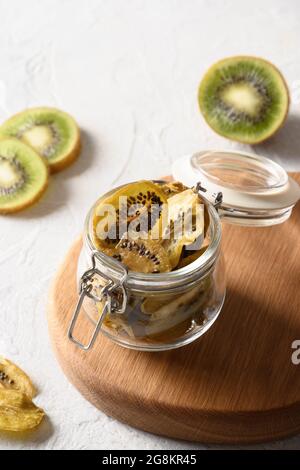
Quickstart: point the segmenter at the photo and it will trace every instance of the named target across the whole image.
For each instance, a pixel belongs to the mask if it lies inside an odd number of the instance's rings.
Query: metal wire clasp
[[[68,338],[81,349],[86,351],[90,349],[94,344],[106,315],[112,313],[124,313],[127,303],[127,296],[126,291],[123,285],[127,275],[125,267],[121,280],[115,281],[105,274],[96,268],[96,263],[97,253],[92,253],[92,267],[83,274],[80,280],[79,289],[79,298],[70,323],[68,331]],[[101,313],[98,319],[90,339],[87,344],[83,344],[73,336],[74,329],[82,307],[83,302],[86,296],[97,302],[105,302]],[[105,280],[105,286],[95,285],[95,277],[97,276]],[[118,294],[118,300],[121,296],[121,301],[116,301],[116,297],[112,300],[112,294]]]
[[[212,196],[214,200],[213,204],[216,210],[218,210],[222,204],[223,200],[223,193],[221,192],[217,192],[219,193],[213,193]],[[195,187],[195,190],[198,192],[207,192],[207,189],[202,186],[201,182],[198,182]]]

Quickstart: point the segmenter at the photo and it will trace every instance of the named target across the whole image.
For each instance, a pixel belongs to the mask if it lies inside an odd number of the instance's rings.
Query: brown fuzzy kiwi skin
[[[28,200],[24,203],[20,203],[20,204],[13,207],[3,208],[0,207],[0,214],[3,215],[7,215],[19,212],[27,208],[32,206],[34,204],[39,201],[46,191],[48,187],[49,181],[49,166],[45,160],[45,159],[41,157],[37,154],[43,163],[47,171],[47,178],[43,187],[40,188],[39,192],[35,194],[32,198]],[[1,136],[0,140],[8,140],[2,137]],[[9,138],[9,140],[18,140],[16,139],[15,139]]]
[[[205,73],[198,87],[198,105],[202,115],[204,119],[210,128],[219,135],[229,140],[238,142],[244,144],[253,145],[257,145],[271,138],[280,129],[281,129],[286,121],[288,115],[290,104],[290,95],[287,83],[282,73],[274,64],[267,60],[257,56],[248,56],[237,56],[227,57],[220,60],[212,65]],[[282,120],[274,130],[264,137],[255,141],[250,142],[233,137],[229,137],[223,133],[222,133],[207,121],[206,117],[201,108],[199,99],[201,83],[211,69],[217,67],[227,61],[229,59],[233,59],[240,60],[238,59],[254,60],[258,60],[264,62],[270,66],[278,73],[282,80],[287,93],[287,98],[288,98],[286,110]]]
[[[52,163],[48,163],[47,159],[43,157],[47,162],[49,167],[49,172],[52,174],[59,172],[63,170],[69,166],[77,159],[80,154],[82,146],[81,143],[81,139],[80,130],[76,122],[72,116],[64,111],[54,107],[42,106],[37,106],[39,107],[25,109],[15,114],[8,119],[8,121],[17,117],[27,111],[37,111],[40,109],[46,109],[52,112],[62,112],[72,119],[76,127],[76,142],[72,150],[61,160],[57,162]],[[30,145],[27,142],[26,145]],[[8,138],[4,136],[3,138]]]

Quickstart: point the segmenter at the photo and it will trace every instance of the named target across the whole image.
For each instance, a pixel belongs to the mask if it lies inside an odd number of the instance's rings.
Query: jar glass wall
[[[127,296],[125,309],[124,313],[117,313],[113,307],[111,312],[106,314],[101,327],[101,332],[115,342],[126,347],[141,350],[156,351],[176,348],[190,343],[207,331],[216,319],[223,305],[225,294],[225,269],[223,257],[220,251],[221,229],[220,219],[215,209],[209,202],[205,201],[210,219],[209,228],[207,237],[209,244],[205,252],[195,261],[184,267],[169,273],[153,274],[145,274],[133,272],[128,272],[124,284]],[[83,273],[91,267],[91,256],[95,249],[92,238],[91,222],[93,207],[87,219],[83,246],[78,265],[78,279],[79,283]],[[120,263],[104,254],[99,252],[96,259],[96,268],[102,273],[112,279],[120,279]],[[104,302],[86,297],[82,306],[89,319],[96,324],[104,308]],[[104,287],[106,281],[99,277],[95,289]],[[114,299],[112,295],[112,306],[117,304],[119,300],[116,293]],[[100,202],[98,200],[94,207]]]

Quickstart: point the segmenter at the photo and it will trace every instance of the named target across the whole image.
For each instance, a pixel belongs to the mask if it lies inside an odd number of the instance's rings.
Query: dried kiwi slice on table
[[[289,93],[285,80],[277,68],[272,64],[260,58],[244,56],[238,56],[225,59],[218,62],[209,69],[200,83],[198,95],[199,106],[202,113],[209,126],[219,134],[230,139],[250,144],[256,144],[269,138],[281,127],[285,120],[289,109]]]
[[[32,429],[39,425],[44,416],[44,411],[35,405],[27,395],[18,390],[14,390],[0,389],[0,431],[9,431],[20,432]]]
[[[13,390],[18,390],[26,394],[29,398],[33,398],[36,394],[36,390],[30,379],[25,372],[12,362],[0,356],[0,388],[12,389]]]
[[[13,139],[0,140],[0,213],[10,213],[18,211],[33,204],[44,192],[48,183],[48,168],[44,160],[31,148],[17,140]]]
[[[41,107],[29,109],[17,114],[6,121],[0,128],[0,136],[3,136],[16,138],[31,146],[40,155],[46,159],[52,172],[60,171],[73,162],[79,154],[80,150],[80,134],[78,126],[72,117],[64,112],[54,108]]]
[[[93,226],[94,242],[98,249],[102,249],[114,247],[128,229],[129,224],[139,217],[140,222],[144,214],[147,230],[151,228],[150,221],[154,226],[156,221],[160,218],[161,207],[167,202],[167,197],[164,191],[156,184],[150,181],[138,181],[124,186],[114,193],[106,198],[100,201],[95,210],[93,221]],[[119,222],[121,219],[124,223],[124,232],[120,234],[119,227]],[[112,215],[108,209],[110,206],[114,210]],[[126,197],[125,199],[119,199]]]

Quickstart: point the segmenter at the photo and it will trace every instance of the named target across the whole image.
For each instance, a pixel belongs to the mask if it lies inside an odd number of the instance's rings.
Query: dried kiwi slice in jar
[[[188,187],[187,187],[180,182],[178,181],[170,181],[172,182],[165,183],[162,185],[162,189],[166,194],[168,198],[172,196],[188,189]]]
[[[132,271],[143,273],[159,273],[171,271],[171,265],[167,253],[159,241],[150,239],[137,238],[135,239],[124,237],[119,243],[115,249],[120,256],[121,261]]]
[[[183,250],[183,254],[177,266],[177,269],[183,268],[183,267],[187,266],[195,261],[207,250],[208,246],[206,245],[199,248],[201,249],[195,250]]]
[[[93,220],[93,234],[94,242],[97,248],[103,251],[107,248],[115,247],[119,241],[127,232],[130,225],[133,221],[137,222],[135,226],[136,231],[148,232],[156,223],[160,218],[161,211],[163,206],[167,201],[167,196],[160,186],[150,181],[138,181],[124,186],[114,193],[103,200],[101,200],[95,210]]]
[[[30,146],[41,156],[46,160],[49,165],[51,172],[57,172],[63,169],[74,161],[80,153],[80,131],[75,121],[69,114],[54,108],[40,107],[42,108],[31,108],[17,114],[6,121],[0,128],[0,136],[11,137],[18,139]]]
[[[31,148],[15,139],[0,140],[0,213],[13,213],[31,205],[40,198],[46,189],[48,184],[48,168],[44,160]]]
[[[204,205],[201,201],[197,193],[192,189],[187,189],[174,195],[168,199],[167,210],[167,226],[164,228],[162,245],[167,251],[172,268],[176,268],[178,264],[184,247],[190,246],[194,249],[200,249],[204,238]]]
[[[183,293],[179,294],[170,294],[150,296],[144,299],[141,306],[141,312],[146,316],[147,320],[144,320],[145,330],[145,334],[150,337],[164,333],[177,326],[178,328],[181,324],[184,330],[187,326],[185,322],[191,319],[195,322],[203,323],[205,306],[208,304],[211,293],[210,284],[211,286],[211,279],[209,275],[198,285]]]

